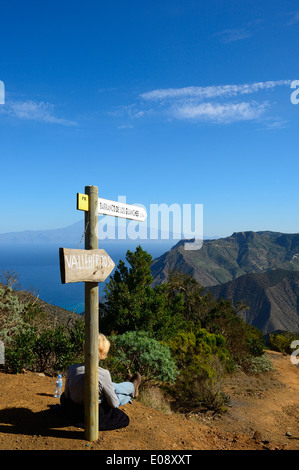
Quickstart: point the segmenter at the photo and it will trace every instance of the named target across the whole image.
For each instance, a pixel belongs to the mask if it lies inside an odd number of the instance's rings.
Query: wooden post
[[[86,440],[93,441],[98,439],[99,423],[99,395],[98,372],[99,363],[98,354],[99,319],[98,313],[99,305],[99,290],[98,283],[106,279],[114,268],[114,263],[105,251],[98,248],[98,215],[103,214],[135,220],[142,222],[147,216],[146,211],[138,206],[134,206],[98,198],[98,186],[85,186],[85,194],[77,193],[77,209],[85,211],[85,250],[60,248],[59,251],[61,278],[62,283],[79,282],[85,282],[85,369],[84,392],[84,413],[85,435]],[[89,249],[89,254],[84,252]]]
[[[98,340],[99,328],[98,307],[99,303],[98,282],[85,282],[85,385],[84,398],[85,420],[85,438],[89,441],[93,441],[98,439],[99,419],[99,413],[98,406],[99,402],[98,381]],[[85,250],[98,249],[98,188],[95,186],[85,186],[85,192],[89,197],[89,211],[85,211],[85,227],[87,227],[85,235]]]

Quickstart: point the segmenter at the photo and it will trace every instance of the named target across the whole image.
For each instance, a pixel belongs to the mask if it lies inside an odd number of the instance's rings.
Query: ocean
[[[30,290],[41,299],[53,305],[58,306],[77,313],[82,313],[84,310],[84,282],[65,284],[61,283],[59,259],[59,246],[46,244],[6,244],[0,244],[0,276],[4,271],[15,272],[18,276],[19,282],[23,289]],[[176,243],[174,240],[166,242],[157,240],[157,243],[140,243],[140,241],[134,245],[122,245],[118,243],[109,242],[100,247],[105,249],[114,262],[117,268],[120,258],[124,261],[127,250],[135,251],[136,246],[139,244],[148,252],[152,255],[153,259],[161,255],[168,250]],[[104,283],[99,283],[99,295],[103,297],[106,284],[109,280],[109,276]]]

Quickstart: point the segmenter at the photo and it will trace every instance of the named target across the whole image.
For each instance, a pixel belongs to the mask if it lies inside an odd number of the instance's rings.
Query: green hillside
[[[234,233],[229,237],[211,240],[204,240],[201,250],[184,250],[184,241],[181,241],[170,250],[154,261],[151,268],[155,285],[166,281],[170,271],[177,270],[190,274],[203,286],[218,285],[235,279],[245,274],[263,272],[275,269],[282,269],[292,271],[299,271],[299,234],[286,234],[268,231],[260,232],[249,231]]]

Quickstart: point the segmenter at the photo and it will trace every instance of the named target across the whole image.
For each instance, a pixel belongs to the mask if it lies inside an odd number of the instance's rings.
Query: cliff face
[[[277,330],[283,330],[295,332],[299,332],[299,272],[293,272],[281,270],[275,270],[264,273],[254,273],[243,275],[235,280],[221,285],[209,287],[210,290],[216,298],[223,298],[232,301],[235,305],[240,300],[250,308],[241,313],[242,317],[251,325],[255,326],[265,334]]]

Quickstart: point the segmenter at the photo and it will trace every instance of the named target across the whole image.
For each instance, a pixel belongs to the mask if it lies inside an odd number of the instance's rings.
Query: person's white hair
[[[100,360],[102,360],[106,358],[108,354],[110,347],[110,342],[103,333],[99,333],[98,350],[99,361]]]

